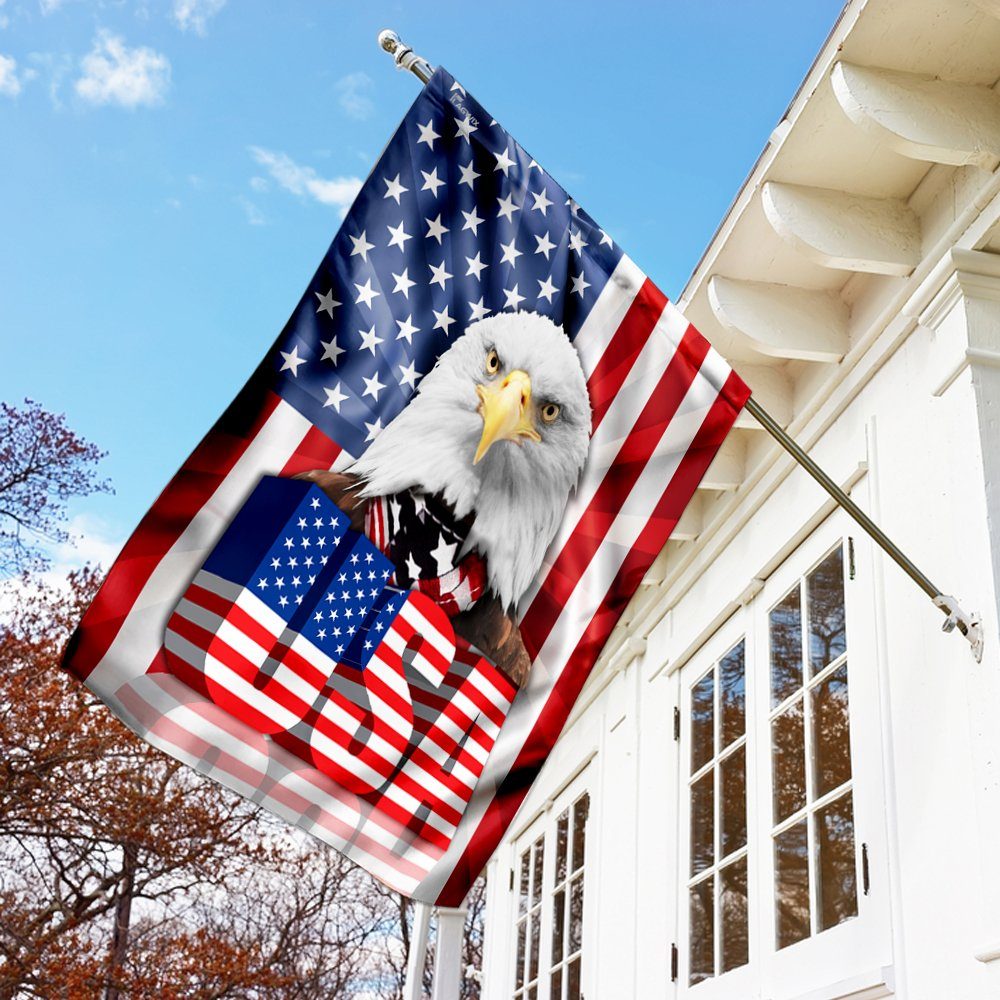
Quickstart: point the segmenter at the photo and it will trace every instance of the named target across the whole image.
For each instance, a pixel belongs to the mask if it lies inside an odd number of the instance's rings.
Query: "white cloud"
[[[237,201],[243,209],[249,224],[255,226],[266,225],[266,220],[259,207],[243,195],[237,197]]]
[[[360,120],[368,119],[374,111],[374,103],[370,97],[373,87],[373,80],[365,72],[354,72],[343,77],[336,82],[335,88],[340,106],[350,117]]]
[[[93,104],[116,104],[130,109],[142,105],[155,105],[162,102],[170,84],[171,68],[166,56],[147,47],[128,48],[122,37],[103,31],[96,37],[93,49],[82,61],[83,75],[76,81],[75,88],[79,96]]]
[[[199,35],[205,35],[208,21],[222,10],[228,0],[174,0],[172,15],[175,22],[182,31],[192,30]]]
[[[0,54],[0,95],[15,97],[19,94],[22,88],[22,82],[17,73],[17,63],[14,58]]]
[[[105,571],[109,570],[124,544],[124,539],[103,520],[87,514],[81,514],[72,518],[67,526],[69,540],[52,544],[46,548],[51,561],[50,569],[34,578],[38,582],[56,586],[65,586],[69,573],[88,564],[101,567]],[[37,584],[25,583],[21,577],[0,580],[0,623],[8,618],[20,599],[30,593]]]
[[[259,193],[263,193],[267,191],[269,187],[267,179],[261,176],[255,176],[250,179],[249,184],[253,190]]]
[[[249,150],[255,161],[266,169],[280,186],[299,196],[309,196],[321,203],[339,208],[342,216],[347,212],[363,183],[359,177],[340,177],[327,179],[319,176],[313,168],[297,164],[286,154],[252,146]]]
[[[66,0],[39,0],[39,6],[42,14],[46,16],[58,10]]]

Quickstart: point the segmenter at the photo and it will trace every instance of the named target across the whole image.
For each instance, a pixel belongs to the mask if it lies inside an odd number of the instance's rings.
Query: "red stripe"
[[[675,525],[739,413],[731,400],[745,400],[749,394],[739,377],[732,372],[637,541],[627,555],[608,592],[564,666],[527,739],[496,796],[491,801],[435,902],[439,906],[458,906],[503,837],[565,723],[567,717],[621,613]]]
[[[311,426],[294,453],[286,463],[278,475],[290,477],[302,472],[331,468],[335,460],[342,451],[340,446],[315,426]]]
[[[243,433],[234,434],[223,429],[221,421],[202,441],[167,486],[142,520],[118,557],[67,648],[62,664],[84,681],[107,652],[122,626],[140,592],[163,557],[218,488],[277,407],[280,398],[269,392],[265,396],[256,417]]]
[[[592,426],[595,431],[603,419],[660,317],[668,301],[666,297],[647,277],[588,380],[588,387],[592,408]]]
[[[570,537],[557,556],[546,578],[545,585],[532,603],[521,624],[521,632],[530,655],[534,658],[553,628],[578,581],[591,561],[655,450],[692,384],[710,346],[690,325],[688,329]]]

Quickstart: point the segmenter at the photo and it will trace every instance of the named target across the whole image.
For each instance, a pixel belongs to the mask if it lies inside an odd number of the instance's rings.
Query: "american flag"
[[[366,182],[296,310],[251,379],[160,496],[125,547],[71,643],[65,663],[147,740],[342,850],[393,887],[422,901],[457,905],[507,830],[623,610],[672,530],[747,398],[748,388],[610,237],[445,70],[438,69],[410,109]],[[310,764],[301,726],[265,735],[171,674],[164,648],[164,630],[181,597],[263,475],[290,476],[305,470],[346,467],[404,407],[437,359],[471,322],[496,312],[531,309],[562,325],[580,353],[594,412],[588,464],[540,572],[518,609],[522,634],[534,662],[529,683],[506,712],[494,704],[466,705],[462,691],[476,656],[459,652],[443,685],[414,698],[415,728],[432,731],[436,711],[451,727],[428,755],[399,765],[397,798],[390,813]],[[421,833],[433,808],[422,797],[434,774],[453,792],[457,765],[465,783],[448,824],[437,824],[433,844]],[[477,710],[500,731],[493,744],[459,732]]]

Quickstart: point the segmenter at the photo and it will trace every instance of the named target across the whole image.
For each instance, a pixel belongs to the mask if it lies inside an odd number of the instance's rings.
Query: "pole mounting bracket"
[[[433,73],[433,67],[422,57],[416,54],[411,47],[402,42],[398,34],[390,29],[383,29],[378,36],[378,43],[383,50],[392,56],[399,70],[412,72],[422,83],[427,83]]]
[[[975,612],[966,612],[959,604],[955,597],[943,594],[939,594],[933,598],[933,603],[947,615],[941,629],[948,634],[957,628],[966,638],[970,644],[973,655],[977,663],[981,662],[983,653],[984,637],[980,616]]]

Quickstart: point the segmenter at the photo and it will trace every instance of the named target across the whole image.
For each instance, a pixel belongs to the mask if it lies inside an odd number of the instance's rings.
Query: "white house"
[[[941,633],[942,615],[747,415],[741,418],[609,645],[547,765],[490,865],[484,1000],[688,998],[983,1000],[1000,997],[1000,145],[1000,0],[851,0],[684,289],[679,305],[752,386],[755,395],[939,585],[981,613],[987,641],[981,665],[960,636]]]

